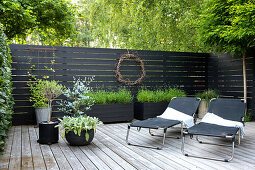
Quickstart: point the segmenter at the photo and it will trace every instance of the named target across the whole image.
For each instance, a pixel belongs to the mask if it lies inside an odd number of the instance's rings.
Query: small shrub
[[[38,82],[32,83],[27,84],[30,86],[30,91],[31,95],[29,100],[34,104],[32,106],[36,108],[39,107],[46,107],[48,106],[47,99],[48,98],[45,98],[43,94],[44,82],[42,80],[38,80]]]
[[[250,111],[252,110],[250,110],[246,113],[245,118],[245,122],[250,122],[252,120],[252,116]]]
[[[219,98],[220,96],[220,94],[218,90],[208,89],[200,93],[197,93],[195,96],[200,98],[205,101],[206,101],[207,105],[208,105],[211,99],[215,98]]]
[[[70,88],[66,88],[63,93],[63,95],[68,99],[64,100],[61,100],[59,110],[62,111],[67,114],[72,116],[77,117],[84,114],[84,111],[88,110],[94,105],[94,101],[92,97],[91,98],[91,93],[92,87],[91,89],[90,84],[94,79],[94,77],[90,77],[92,78],[85,78],[85,80],[78,79],[74,79],[73,83],[74,85],[72,89]]]
[[[186,95],[184,91],[177,88],[168,88],[164,90],[160,89],[156,90],[157,91],[148,90],[144,88],[140,89],[137,95],[137,100],[140,102],[168,102],[174,97],[185,97]]]

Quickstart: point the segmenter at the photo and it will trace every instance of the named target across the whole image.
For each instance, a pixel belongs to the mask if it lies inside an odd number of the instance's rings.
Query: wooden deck
[[[102,125],[97,128],[97,132],[91,145],[87,146],[77,147],[69,146],[61,136],[58,144],[49,145],[41,145],[36,142],[38,135],[38,129],[31,126],[16,126],[11,129],[9,133],[9,138],[6,143],[6,149],[2,156],[0,156],[0,169],[9,169],[13,170],[24,169],[72,169],[76,170],[83,169],[126,169],[130,170],[135,169],[216,169],[229,169],[234,170],[247,169],[255,169],[255,122],[246,123],[245,130],[246,134],[240,145],[236,149],[234,159],[230,163],[186,157],[182,155],[180,150],[181,144],[181,139],[175,139],[167,138],[165,148],[159,150],[129,146],[125,142],[127,127],[127,123]],[[222,147],[211,145],[199,144],[193,139],[186,138],[186,145],[185,149],[196,154],[208,156],[223,156],[227,153],[231,153],[231,147]],[[161,144],[161,139],[157,137],[151,137],[145,129],[138,132],[132,129],[130,136],[130,141],[136,142],[142,144],[149,144],[156,145]],[[168,133],[177,133],[177,129],[173,129]],[[218,141],[221,139],[212,139]]]

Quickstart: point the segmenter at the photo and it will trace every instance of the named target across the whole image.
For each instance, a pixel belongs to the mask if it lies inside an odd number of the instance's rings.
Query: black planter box
[[[135,102],[134,105],[134,118],[138,119],[139,120],[143,120],[148,118],[152,118],[160,115],[165,111],[169,103],[167,102],[150,103],[150,102],[143,103],[139,102]]]
[[[133,120],[134,116],[133,107],[133,103],[129,103],[131,104],[96,104],[93,106],[92,106],[91,110],[86,112],[85,114],[86,114],[89,116],[96,117],[100,120],[105,123],[122,122],[130,121]]]

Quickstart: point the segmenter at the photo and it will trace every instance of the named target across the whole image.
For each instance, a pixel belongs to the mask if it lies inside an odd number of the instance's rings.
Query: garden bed
[[[133,103],[129,103],[131,104],[96,104],[93,106],[92,106],[91,110],[86,112],[87,115],[94,117],[98,117],[102,122],[107,123],[120,122],[124,122],[133,120],[134,116],[133,109]]]

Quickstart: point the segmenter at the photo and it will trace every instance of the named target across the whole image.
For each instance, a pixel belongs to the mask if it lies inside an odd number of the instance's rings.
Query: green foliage
[[[41,81],[42,83],[42,91],[43,97],[47,99],[47,101],[51,107],[51,102],[63,93],[64,87],[64,86],[60,84],[59,85],[57,81],[53,80],[49,81],[47,80],[43,80]]]
[[[195,0],[171,1],[167,0],[155,1],[139,0],[141,1],[125,0],[112,1],[106,0],[100,0],[96,1],[92,0],[80,0],[80,2],[82,9],[87,15],[81,17],[90,22],[90,32],[94,40],[95,45],[99,47],[111,47],[148,50],[186,51],[194,51],[192,52],[207,51],[197,39],[197,19],[202,10],[202,6],[201,5],[204,0]]]
[[[27,84],[30,86],[31,97],[30,95],[30,102],[34,102],[33,107],[45,107],[49,105],[51,105],[52,101],[63,93],[64,87],[64,86],[53,80],[52,81],[44,80],[38,80],[35,82]]]
[[[90,77],[92,78],[85,78],[85,80],[78,79],[74,79],[73,84],[74,82],[74,85],[72,89],[68,88],[63,92],[64,96],[68,99],[60,101],[60,106],[59,110],[70,115],[77,117],[84,114],[84,111],[82,110],[89,110],[94,103],[94,101],[91,95],[92,87],[91,89],[90,84],[94,79],[94,77]]]
[[[14,101],[13,98],[12,93],[13,87],[12,89],[11,74],[11,56],[9,52],[9,48],[6,42],[6,38],[4,33],[3,32],[0,27],[0,154],[4,149],[4,143],[7,136],[9,130],[11,126],[11,122],[12,118]]]
[[[254,0],[209,0],[204,2],[205,9],[201,16],[200,23],[200,29],[201,40],[213,50],[217,52],[230,52],[236,55],[243,55],[251,46],[255,44],[254,38],[255,36],[255,4]]]
[[[58,119],[62,122],[56,127],[61,127],[64,129],[63,133],[63,137],[66,135],[64,134],[70,132],[68,131],[72,131],[77,135],[78,133],[79,137],[81,135],[81,131],[85,130],[86,131],[85,135],[87,142],[89,138],[88,134],[89,135],[87,131],[92,129],[96,129],[97,124],[98,125],[102,125],[103,124],[98,118],[94,117],[87,116],[85,115],[86,116],[81,116],[75,117],[65,116],[61,119]]]
[[[252,116],[250,112],[248,112],[245,116],[245,122],[250,122],[252,120]]]
[[[208,89],[200,93],[197,93],[195,96],[200,98],[205,101],[206,101],[207,105],[208,105],[211,99],[215,98],[219,98],[220,96],[220,94],[218,90]]]
[[[131,92],[125,89],[120,89],[116,92],[112,91],[99,90],[91,93],[91,95],[96,105],[97,104],[109,104],[120,103],[127,104],[125,103],[130,103],[134,100],[133,99]]]
[[[186,96],[185,92],[179,89],[175,88],[168,88],[164,90],[160,89],[154,91],[150,90],[148,90],[143,88],[141,89],[140,89],[137,95],[137,98],[138,102],[157,102],[168,102],[174,97],[184,97]]]
[[[39,80],[39,81],[35,83],[31,83],[27,84],[30,86],[30,91],[31,95],[29,100],[33,103],[33,107],[47,107],[48,105],[47,100],[48,102],[47,98],[44,97],[43,90],[44,86],[44,82],[43,80]]]
[[[14,39],[20,43],[25,42],[20,40],[24,40],[30,34],[34,32],[34,36],[36,35],[37,37],[31,37],[39,39],[41,42],[45,42],[49,45],[54,45],[64,43],[66,39],[70,37],[73,34],[75,34],[75,12],[72,4],[65,0],[61,0],[57,1],[53,0],[3,0],[0,5],[0,23],[2,23],[5,29],[4,31],[9,39]]]

